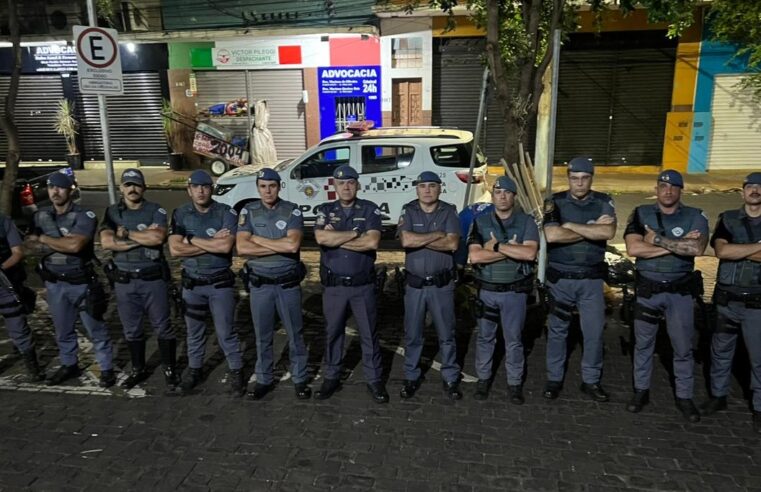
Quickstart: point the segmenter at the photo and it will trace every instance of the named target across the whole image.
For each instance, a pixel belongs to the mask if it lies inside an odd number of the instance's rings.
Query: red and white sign
[[[123,81],[121,61],[119,52],[118,35],[116,30],[89,26],[74,26],[73,30],[77,57],[79,88],[83,94],[110,95],[123,95]]]

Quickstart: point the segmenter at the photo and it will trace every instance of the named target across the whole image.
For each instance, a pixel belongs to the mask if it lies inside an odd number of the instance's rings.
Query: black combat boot
[[[169,389],[173,389],[180,385],[180,376],[177,370],[176,363],[176,339],[158,339],[159,348],[166,384]]]
[[[122,384],[122,388],[131,389],[148,378],[150,374],[146,371],[145,356],[145,351],[146,343],[144,339],[143,340],[127,341],[128,345],[132,364],[132,371]]]
[[[717,412],[727,409],[727,396],[721,396],[719,397],[712,397],[700,407],[701,414],[705,416],[709,416],[714,414]]]
[[[77,364],[69,366],[65,365],[61,365],[55,373],[45,379],[45,384],[49,386],[58,385],[69,379],[78,377],[81,373],[80,369],[78,368]]]
[[[243,369],[239,369],[233,370],[232,368],[229,372],[231,380],[230,381],[230,391],[232,395],[236,397],[240,397],[246,394],[247,388],[247,382],[244,377]]]
[[[40,368],[35,350],[32,348],[22,354],[24,359],[24,363],[31,380],[36,383],[45,379],[45,375],[44,371]]]
[[[180,385],[181,391],[185,394],[189,393],[195,387],[202,382],[203,376],[203,372],[202,368],[188,368],[187,377],[183,379]]]

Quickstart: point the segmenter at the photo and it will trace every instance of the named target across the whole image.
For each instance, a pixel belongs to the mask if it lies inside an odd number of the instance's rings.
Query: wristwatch
[[[499,242],[495,242],[493,247],[493,251],[495,252],[499,252],[499,248],[500,244]]]
[[[657,246],[660,246],[663,238],[659,235],[655,235],[653,239],[653,244]]]
[[[352,229],[355,233],[355,238],[359,238],[362,234],[361,230],[358,228],[354,228]]]
[[[127,229],[125,229],[125,232],[124,239],[129,239],[129,237],[130,231]]]

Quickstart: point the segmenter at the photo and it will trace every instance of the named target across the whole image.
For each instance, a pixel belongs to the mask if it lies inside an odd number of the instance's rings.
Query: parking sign
[[[113,29],[87,26],[74,26],[73,30],[77,55],[78,77],[80,91],[85,94],[108,95],[123,95],[123,81],[117,31]]]

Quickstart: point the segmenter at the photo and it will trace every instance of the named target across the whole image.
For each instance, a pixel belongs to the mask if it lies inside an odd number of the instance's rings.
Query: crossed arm
[[[206,238],[192,237],[192,245],[187,237],[177,234],[170,235],[168,241],[169,248],[171,256],[182,257],[190,257],[208,253],[225,254],[230,252],[235,243],[235,238],[229,229],[225,228],[220,230],[211,238]]]
[[[601,216],[592,224],[581,224],[570,222],[566,222],[560,225],[545,225],[543,229],[548,243],[572,243],[584,240],[598,241],[603,240],[610,240],[615,236],[616,226],[616,221],[615,217],[606,214]]]
[[[459,246],[459,234],[453,233],[446,233],[442,231],[438,231],[427,233],[418,233],[402,230],[400,233],[400,239],[402,247],[407,249],[426,248],[437,251],[448,252],[456,251]]]
[[[534,241],[526,241],[520,245],[516,242],[515,237],[506,243],[499,243],[498,251],[493,251],[494,245],[497,241],[492,232],[490,239],[483,246],[476,243],[469,245],[469,254],[471,263],[476,264],[487,264],[502,260],[509,258],[519,261],[534,261],[538,250],[538,242]]]
[[[702,234],[697,230],[693,230],[686,234],[683,238],[677,239],[673,239],[658,235],[646,225],[646,232],[644,236],[640,234],[632,233],[625,235],[625,241],[628,255],[645,259],[654,258],[674,253],[681,256],[699,256],[703,254],[706,248],[708,241],[708,236]]]
[[[728,260],[748,260],[757,262],[761,262],[761,243],[741,244],[737,244],[731,243],[724,239],[716,238],[713,245],[716,255],[719,259]]]
[[[285,237],[277,239],[271,239],[253,235],[252,233],[245,231],[238,232],[236,236],[236,249],[239,255],[254,256],[267,256],[280,253],[290,254],[298,252],[303,236],[303,232],[298,229],[289,229]]]
[[[322,229],[315,229],[315,238],[317,243],[322,246],[329,247],[338,247],[357,252],[377,250],[380,242],[381,234],[379,230],[372,229],[364,232],[358,237],[354,230],[346,231],[337,231],[329,224]]]
[[[167,235],[167,229],[154,223],[142,231],[129,231],[129,237],[126,239],[126,229],[121,226],[115,231],[107,229],[101,230],[100,235],[101,244],[104,249],[114,251],[127,251],[139,246],[144,246],[153,247],[162,245],[166,239]]]
[[[53,251],[68,254],[75,254],[81,251],[93,238],[84,235],[76,234],[72,234],[62,237],[52,237],[44,234],[38,235],[27,235],[25,239],[24,247],[34,253],[38,254],[44,251],[44,245]]]

